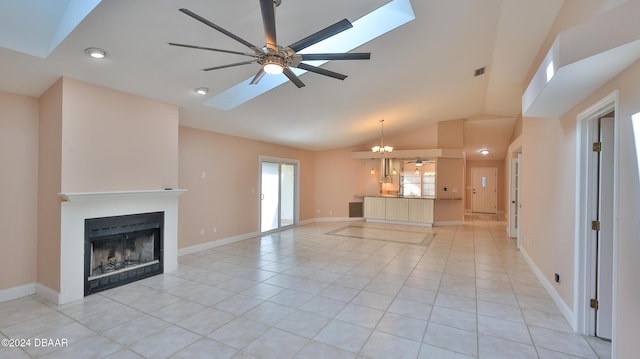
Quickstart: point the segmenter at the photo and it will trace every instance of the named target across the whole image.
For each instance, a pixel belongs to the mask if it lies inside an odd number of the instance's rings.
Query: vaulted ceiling
[[[179,105],[181,125],[313,150],[318,150],[375,143],[379,135],[379,120],[385,118],[385,134],[392,135],[424,126],[435,121],[469,118],[488,120],[479,132],[491,132],[490,126],[511,126],[520,112],[525,78],[563,1],[553,0],[393,0],[411,5],[415,19],[352,50],[372,53],[370,61],[330,61],[321,67],[349,76],[343,81],[311,73],[300,76],[306,87],[300,89],[288,82],[229,110],[221,110],[205,104],[210,98],[255,75],[259,65],[253,64],[205,72],[200,69],[246,60],[236,55],[167,46],[169,41],[247,52],[241,44],[179,12],[178,8],[187,8],[258,46],[265,43],[259,0],[214,1],[204,0],[170,0],[101,1],[50,0],[66,9],[67,13],[37,8],[44,2],[36,0],[7,0],[0,3],[0,90],[38,97],[62,75]],[[353,22],[387,4],[389,0],[284,0],[276,9],[276,26],[279,42],[290,44],[343,18]],[[83,51],[91,46],[107,50],[108,57],[100,61],[91,60]],[[43,40],[50,46],[40,45],[44,50],[30,51],[26,45]],[[193,89],[206,86],[211,91],[205,96],[196,95]],[[475,78],[474,71],[483,67],[486,73]],[[81,11],[70,12],[79,3],[83,4]],[[72,17],[78,26],[63,23]]]

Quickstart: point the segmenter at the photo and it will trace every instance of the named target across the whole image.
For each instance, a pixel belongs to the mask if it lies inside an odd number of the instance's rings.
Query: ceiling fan
[[[261,67],[250,83],[257,84],[266,73],[277,74],[282,73],[299,88],[306,86],[291,69],[293,67],[338,79],[343,80],[348,76],[302,62],[304,61],[333,60],[370,60],[370,53],[329,53],[301,54],[297,52],[346,30],[354,26],[346,19],[341,20],[286,47],[280,46],[276,41],[275,8],[280,4],[282,0],[260,0],[260,4],[266,40],[266,46],[260,48],[193,12],[184,8],[178,9],[183,13],[241,43],[254,52],[250,53],[169,42],[169,45],[210,51],[234,54],[251,57],[251,60],[202,69],[208,71],[249,64],[258,63]]]
[[[406,161],[404,162],[408,164],[412,164],[412,163],[417,167],[423,166],[424,163],[430,163],[430,161],[424,161],[421,158],[417,157],[415,161]]]

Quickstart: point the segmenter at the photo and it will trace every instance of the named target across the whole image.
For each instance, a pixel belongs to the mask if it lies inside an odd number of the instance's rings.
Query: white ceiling
[[[525,77],[563,1],[553,0],[411,0],[416,19],[354,50],[373,53],[370,61],[332,61],[322,67],[350,76],[342,81],[311,73],[300,76],[307,86],[301,89],[287,83],[229,111],[218,110],[202,104],[209,98],[254,75],[259,67],[254,64],[203,73],[202,68],[247,60],[239,56],[167,46],[168,41],[241,51],[248,51],[242,45],[179,12],[177,8],[187,8],[259,46],[264,44],[264,36],[258,0],[213,1],[203,0],[112,0],[101,2],[45,59],[0,46],[0,90],[38,97],[62,75],[179,105],[181,125],[313,150],[371,144],[379,139],[379,119],[385,118],[385,134],[392,135],[424,126],[434,121],[467,118],[499,119],[514,118],[520,113]],[[384,0],[283,0],[276,12],[278,43],[290,44],[343,18],[354,21],[388,2]],[[103,61],[92,61],[82,53],[88,47],[103,47],[110,55]],[[22,0],[0,1],[0,13],[5,13]],[[15,31],[0,24],[0,39],[15,36]],[[207,86],[211,91],[204,97],[194,95],[193,88]],[[513,125],[513,121],[487,121],[501,128]],[[474,78],[474,69],[487,66],[485,75]]]

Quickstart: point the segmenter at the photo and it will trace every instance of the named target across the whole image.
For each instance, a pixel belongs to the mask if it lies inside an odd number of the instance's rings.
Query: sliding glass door
[[[267,232],[293,225],[297,223],[298,185],[298,165],[297,161],[267,158],[260,158],[260,165],[261,170],[260,183],[261,192],[260,199],[260,227],[262,233]]]

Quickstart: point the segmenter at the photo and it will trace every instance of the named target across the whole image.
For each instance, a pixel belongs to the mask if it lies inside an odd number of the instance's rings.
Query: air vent
[[[476,69],[474,73],[474,76],[477,77],[484,74],[485,72],[486,67],[483,67]]]

